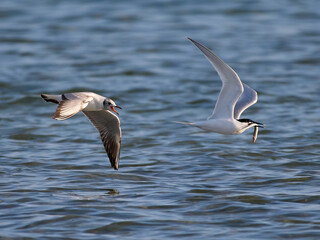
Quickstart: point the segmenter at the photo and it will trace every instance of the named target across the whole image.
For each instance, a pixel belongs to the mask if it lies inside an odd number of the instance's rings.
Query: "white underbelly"
[[[240,131],[240,129],[238,129],[234,121],[235,120],[223,119],[214,119],[210,120],[201,122],[195,123],[195,127],[196,126],[206,131],[214,132],[222,134],[231,135],[242,133]]]

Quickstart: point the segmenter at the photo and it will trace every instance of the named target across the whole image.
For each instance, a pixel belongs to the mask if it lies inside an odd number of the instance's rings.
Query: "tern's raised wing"
[[[243,84],[244,91],[243,92],[236,104],[234,110],[234,117],[235,119],[239,119],[243,111],[249,107],[257,102],[258,96],[257,98],[257,93],[254,89],[250,88],[247,84]]]
[[[112,167],[116,170],[118,169],[120,153],[121,137],[121,131],[119,118],[112,113],[108,111],[82,111],[88,118],[91,122],[98,130],[100,134],[102,142],[109,158]]]
[[[198,47],[210,62],[217,72],[220,77],[222,81],[222,88],[215,106],[214,110],[212,114],[208,119],[217,118],[234,118],[234,107],[236,103],[243,91],[243,87],[240,79],[234,70],[211,51],[206,47],[192,39],[188,38],[191,41]]]

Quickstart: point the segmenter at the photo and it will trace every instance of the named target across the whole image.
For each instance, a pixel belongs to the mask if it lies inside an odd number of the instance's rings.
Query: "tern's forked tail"
[[[181,124],[194,126],[195,124],[196,123],[188,122],[181,122],[175,121],[175,123],[177,123]]]

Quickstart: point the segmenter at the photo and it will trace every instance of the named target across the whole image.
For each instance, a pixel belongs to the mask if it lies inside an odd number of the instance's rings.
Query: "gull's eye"
[[[107,102],[106,99],[103,103],[105,105],[109,105],[107,106],[111,105],[111,102]]]

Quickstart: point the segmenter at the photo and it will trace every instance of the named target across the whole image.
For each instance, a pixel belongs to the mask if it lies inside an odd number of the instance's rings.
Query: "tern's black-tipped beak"
[[[250,119],[238,119],[239,123],[240,122],[248,123],[250,125],[255,124],[253,125],[259,127],[264,128],[264,124],[257,122],[254,121]]]

